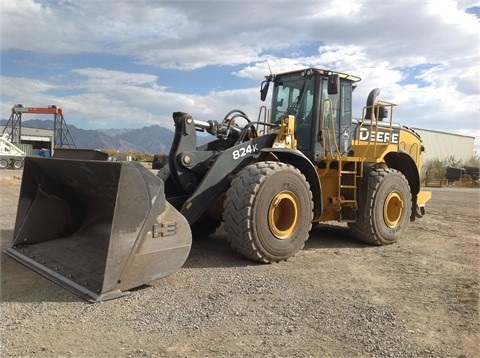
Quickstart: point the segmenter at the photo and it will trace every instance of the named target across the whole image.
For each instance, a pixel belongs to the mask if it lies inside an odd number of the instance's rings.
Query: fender
[[[385,155],[384,160],[388,167],[400,171],[407,179],[409,183],[411,189],[412,195],[419,193],[420,189],[420,179],[418,170],[414,160],[407,152],[400,148],[399,147],[398,152],[391,152]]]
[[[409,184],[411,189],[412,199],[412,211],[410,216],[410,220],[413,221],[415,220],[417,211],[417,197],[420,190],[420,181],[419,172],[417,168],[416,164],[412,157],[405,151],[399,147],[398,152],[392,152],[387,154],[384,158],[386,163],[389,167],[397,170],[401,172],[406,178]]]

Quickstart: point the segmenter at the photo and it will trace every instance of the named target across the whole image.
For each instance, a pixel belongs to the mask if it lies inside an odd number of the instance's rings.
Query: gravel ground
[[[384,247],[373,247],[354,242],[344,225],[320,226],[313,230],[304,250],[288,261],[271,265],[260,265],[245,260],[231,250],[221,229],[213,237],[195,239],[188,261],[177,273],[136,290],[129,295],[112,301],[90,304],[4,255],[1,259],[1,357],[343,357],[480,357],[479,273],[480,253],[479,221],[480,215],[480,188],[445,187],[432,189],[433,197],[427,208],[427,216],[413,223],[403,241]],[[3,170],[0,174],[0,219],[1,249],[9,248],[12,238],[21,172]]]

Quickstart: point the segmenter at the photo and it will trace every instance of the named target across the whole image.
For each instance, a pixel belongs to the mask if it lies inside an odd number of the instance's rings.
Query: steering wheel
[[[241,118],[245,119],[248,123],[246,127],[251,123],[251,121],[248,117],[243,111],[236,109],[234,109],[227,113],[222,121],[221,127],[225,127],[225,133],[221,135],[223,135],[226,139],[228,137],[232,128],[231,128],[233,125],[235,132],[236,132],[240,134],[244,131],[245,127],[242,129],[235,121],[236,118]]]

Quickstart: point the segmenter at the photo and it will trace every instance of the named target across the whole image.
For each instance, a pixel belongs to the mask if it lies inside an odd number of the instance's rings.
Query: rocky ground
[[[360,244],[350,238],[344,225],[320,226],[313,230],[304,250],[287,262],[270,265],[260,265],[245,260],[230,249],[221,229],[212,237],[195,240],[188,261],[177,273],[116,300],[90,304],[4,255],[1,259],[1,357],[333,357],[480,357],[480,318],[479,314],[480,270],[480,188],[443,187],[430,189],[434,195],[427,208],[427,216],[411,225],[405,239],[391,246],[375,247]],[[22,172],[0,171],[0,218],[1,250],[10,247]]]

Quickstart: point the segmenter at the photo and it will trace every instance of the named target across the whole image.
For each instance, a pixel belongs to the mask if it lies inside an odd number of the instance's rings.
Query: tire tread
[[[247,258],[259,262],[264,263],[279,262],[264,255],[257,247],[250,226],[252,222],[253,202],[254,198],[260,189],[262,184],[270,174],[284,168],[294,168],[294,170],[298,170],[290,165],[279,162],[259,162],[248,166],[243,170],[234,178],[228,191],[226,197],[224,204],[224,217],[225,227],[227,234],[227,239],[232,249]],[[306,242],[303,242],[301,250]],[[313,218],[313,211],[310,220]],[[250,195],[245,195],[245,193],[250,193]]]
[[[401,172],[390,168],[386,169],[380,168],[375,168],[370,174],[367,189],[367,199],[366,206],[367,212],[363,213],[360,210],[357,221],[349,226],[352,235],[359,241],[367,244],[379,246],[389,244],[376,235],[372,217],[374,214],[374,204],[375,196],[380,186],[385,178],[393,173],[398,173],[406,182],[406,179]]]

